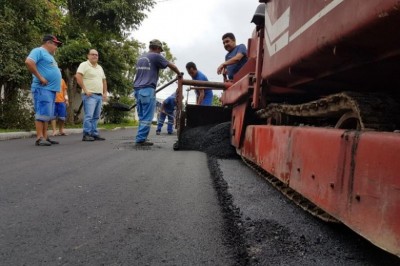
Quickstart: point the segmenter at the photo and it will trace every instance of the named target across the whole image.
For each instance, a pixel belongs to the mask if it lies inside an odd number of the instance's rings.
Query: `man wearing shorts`
[[[64,80],[65,79],[61,79],[61,87],[60,92],[56,92],[55,106],[54,113],[55,119],[51,120],[51,125],[53,133],[53,136],[66,136],[66,132],[65,134],[64,129],[65,122],[67,115],[67,107],[69,104],[68,99],[67,86]],[[57,135],[56,132],[57,121],[59,126],[59,131]]]
[[[45,35],[42,40],[42,45],[32,50],[25,61],[28,70],[32,73],[33,79],[31,87],[34,103],[36,136],[35,146],[50,146],[53,144],[58,144],[58,142],[49,139],[47,134],[48,122],[52,120],[54,116],[55,97],[57,92],[60,90],[61,78],[61,73],[54,58],[55,51],[63,44],[54,35]]]

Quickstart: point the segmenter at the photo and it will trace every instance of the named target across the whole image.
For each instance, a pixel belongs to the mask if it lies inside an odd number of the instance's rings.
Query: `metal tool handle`
[[[155,94],[164,89],[173,83],[178,80],[178,77],[175,78],[164,85],[156,89]],[[137,106],[136,102],[135,104],[130,107],[129,110],[131,110]]]

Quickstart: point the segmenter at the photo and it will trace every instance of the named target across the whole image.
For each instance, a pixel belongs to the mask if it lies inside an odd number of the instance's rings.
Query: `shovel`
[[[137,104],[136,103],[131,106],[130,106],[126,104],[115,102],[117,103],[112,103],[111,106],[113,108],[120,111],[129,111],[136,107]],[[157,89],[155,92],[156,93],[162,90],[173,83],[178,80],[178,76],[177,78],[175,78],[166,84]]]

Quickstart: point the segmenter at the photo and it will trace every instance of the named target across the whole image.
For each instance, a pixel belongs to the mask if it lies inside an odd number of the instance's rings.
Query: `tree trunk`
[[[14,83],[5,83],[4,86],[4,103],[10,103],[15,102],[17,101],[18,93],[18,89],[16,88]]]
[[[67,123],[71,124],[75,124],[74,118],[75,114],[75,109],[74,107],[78,104],[74,102],[75,97],[74,97],[77,92],[77,83],[74,74],[68,69],[66,69],[65,72],[67,85],[68,87],[69,105],[67,109]]]

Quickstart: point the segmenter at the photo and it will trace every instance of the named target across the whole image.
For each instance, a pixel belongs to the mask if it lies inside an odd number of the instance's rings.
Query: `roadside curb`
[[[25,132],[12,132],[0,133],[0,141],[16,139],[28,138],[32,138],[36,136],[36,131],[27,131]],[[64,129],[65,133],[70,134],[82,134],[82,128],[78,128],[74,129]],[[111,129],[112,131],[119,130],[135,128],[134,126],[130,127],[117,127],[113,129]],[[105,131],[108,129],[99,128],[99,131]],[[49,130],[49,136],[51,136],[51,132]]]
[[[7,140],[17,139],[26,138],[32,138],[36,136],[36,131],[29,131],[25,132],[12,132],[0,133],[0,141]],[[76,129],[65,129],[65,132],[68,134],[75,134],[82,133],[82,129],[80,128]],[[51,132],[49,130],[48,132],[49,136],[51,136]]]

